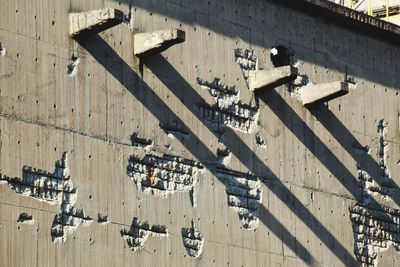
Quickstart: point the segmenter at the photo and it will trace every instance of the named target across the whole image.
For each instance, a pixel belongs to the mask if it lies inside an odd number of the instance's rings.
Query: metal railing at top
[[[341,0],[330,0],[330,1],[346,6],[350,8],[384,20],[400,24],[400,0],[393,1],[385,0],[347,0],[349,1]]]

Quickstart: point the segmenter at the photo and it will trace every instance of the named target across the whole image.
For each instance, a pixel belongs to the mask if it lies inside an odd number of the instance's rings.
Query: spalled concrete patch
[[[354,252],[359,263],[363,266],[378,266],[378,254],[388,250],[392,245],[398,252],[400,249],[400,209],[392,207],[394,203],[392,198],[395,192],[395,185],[393,184],[391,175],[387,165],[387,158],[388,144],[385,139],[387,123],[381,119],[378,126],[378,134],[379,138],[378,143],[379,173],[379,177],[372,178],[370,174],[359,163],[357,167],[360,187],[362,191],[362,200],[356,203],[354,207],[350,209],[350,215],[355,239]],[[364,154],[369,155],[370,149],[368,146]],[[371,201],[372,198],[381,205],[373,204]]]
[[[234,171],[221,167],[217,167],[217,176],[223,181],[226,186],[227,199],[229,207],[238,212],[239,218],[242,223],[244,228],[249,230],[257,228],[259,223],[259,209],[262,199],[262,189],[260,180],[256,177],[249,174]]]
[[[198,109],[200,116],[208,122],[213,129],[217,131],[223,127],[228,127],[248,133],[252,132],[256,126],[259,113],[257,108],[243,103],[239,95],[239,90],[234,86],[230,87],[223,84],[217,77],[211,83],[198,78],[197,81],[201,88],[208,91],[214,99],[214,103],[212,106],[206,105],[198,105]]]
[[[52,241],[55,243],[60,242],[64,243],[66,241],[66,237],[72,234],[76,230],[78,226],[82,225],[83,226],[87,226],[91,224],[93,220],[89,217],[85,215],[84,211],[79,209],[72,208],[64,210],[60,213],[55,216],[51,230]]]
[[[153,193],[154,194],[161,197],[165,197],[176,192],[189,192],[191,199],[192,205],[196,207],[195,185],[198,181],[204,167],[198,162],[175,156],[167,155],[159,156],[148,154],[142,158],[131,156],[128,163],[127,172],[128,175],[137,186],[138,189],[147,194]]]
[[[109,222],[109,220],[107,215],[103,215],[99,213],[98,212],[98,216],[97,223],[102,224],[108,224]]]
[[[19,218],[18,216],[17,223],[19,224],[23,224],[32,225],[36,222],[35,221],[32,215],[30,215],[26,213],[20,213]]]
[[[52,242],[65,242],[67,235],[72,233],[79,225],[86,225],[90,224],[92,220],[89,217],[85,216],[83,211],[73,208],[77,200],[77,190],[73,185],[69,174],[67,153],[65,152],[62,156],[61,160],[57,161],[55,165],[55,170],[53,174],[49,172],[27,166],[23,167],[23,179],[6,177],[0,174],[0,182],[7,182],[11,189],[24,196],[33,198],[37,200],[45,202],[51,205],[59,205],[61,212],[55,216],[51,230]]]
[[[139,219],[135,217],[129,230],[123,229],[121,231],[121,235],[124,239],[131,250],[135,252],[135,251],[140,250],[144,248],[144,244],[150,236],[155,236],[161,238],[168,238],[168,232],[166,226],[162,225],[156,225],[150,226],[147,221],[141,223]]]
[[[0,56],[5,56],[6,52],[6,50],[2,43],[0,41]]]
[[[250,71],[258,69],[257,68],[257,58],[254,52],[254,51],[246,49],[244,49],[238,48],[234,50],[235,62],[238,63],[242,71],[244,77],[248,85],[249,85],[249,79]]]
[[[184,246],[186,249],[189,255],[196,258],[200,256],[202,254],[203,250],[204,242],[204,238],[203,234],[202,234],[196,230],[196,227],[194,222],[192,219],[192,224],[191,228],[182,228],[182,239]]]
[[[143,138],[140,138],[137,133],[133,133],[131,136],[131,141],[133,146],[138,147],[143,149],[148,150],[152,149],[154,147],[154,143],[152,140]]]
[[[78,67],[80,63],[80,58],[74,55],[73,55],[71,59],[71,63],[67,66],[67,74],[69,77],[73,77],[77,74],[78,70]]]

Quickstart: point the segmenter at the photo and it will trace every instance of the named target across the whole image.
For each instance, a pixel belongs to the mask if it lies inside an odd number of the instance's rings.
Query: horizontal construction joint
[[[272,88],[277,87],[294,80],[297,76],[298,72],[297,68],[290,66],[281,66],[283,67],[278,67],[271,70],[253,70],[249,72],[249,87],[250,91],[254,91],[263,88]]]
[[[159,31],[148,33],[139,33],[134,35],[134,54],[139,57],[144,56],[157,54],[163,51],[176,44],[181,43],[185,41],[185,32],[181,30],[175,29],[170,30]]]
[[[69,33],[71,38],[81,38],[91,36],[115,26],[122,23],[124,15],[122,11],[115,9],[109,8],[105,8],[105,9],[89,11],[90,12],[74,13],[70,13],[69,20],[70,18],[70,28]]]
[[[327,83],[315,85],[314,84],[305,86],[300,89],[301,98],[303,105],[315,104],[328,101],[347,94],[349,91],[349,84],[345,82],[336,81],[334,82]]]

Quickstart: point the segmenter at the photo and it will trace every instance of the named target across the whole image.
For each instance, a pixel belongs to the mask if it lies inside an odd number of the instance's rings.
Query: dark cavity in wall
[[[292,65],[295,63],[294,56],[294,51],[283,46],[279,45],[272,47],[270,54],[270,58],[272,63],[273,63],[274,67],[279,67],[283,66]]]

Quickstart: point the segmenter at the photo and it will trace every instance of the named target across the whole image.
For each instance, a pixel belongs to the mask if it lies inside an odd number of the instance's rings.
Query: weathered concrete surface
[[[123,12],[119,10],[110,8],[106,8],[104,9],[78,13],[70,13],[69,18],[69,33],[71,37],[78,38],[84,38],[98,33],[122,23],[124,16]]]
[[[298,7],[305,1],[274,1],[270,0],[206,1],[173,0],[157,1],[80,1],[37,1],[7,0],[0,3],[0,41],[7,52],[0,59],[0,172],[5,176],[22,178],[24,165],[54,173],[54,163],[64,151],[68,152],[68,167],[77,196],[74,208],[84,210],[84,217],[93,221],[85,227],[78,226],[66,235],[65,242],[52,242],[51,228],[61,207],[16,193],[6,182],[0,184],[0,266],[311,266],[356,266],[364,259],[358,252],[378,252],[372,264],[398,266],[399,253],[388,247],[369,247],[369,242],[393,240],[397,234],[378,234],[387,229],[398,230],[396,223],[400,192],[398,188],[400,172],[399,92],[400,50],[394,41],[389,42],[369,33],[343,21]],[[304,107],[290,83],[254,94],[249,91],[243,74],[255,68],[272,69],[270,49],[281,45],[293,51],[303,83],[323,84],[351,77],[357,81],[357,88],[346,95],[313,107]],[[196,207],[192,206],[189,193],[167,194],[165,198],[145,193],[133,183],[127,172],[131,155],[141,159],[150,153],[173,156],[199,163],[205,168],[196,186]],[[78,42],[69,37],[69,14],[105,8],[116,8],[131,16],[132,28],[120,25]],[[176,28],[186,32],[186,41],[159,54],[138,60],[133,54],[134,33]],[[142,250],[132,251],[120,230],[130,231],[133,217],[168,229],[168,238],[147,238]],[[193,219],[204,240],[201,256],[190,257],[182,239],[182,228],[189,228]],[[259,221],[250,231],[233,204],[257,205],[258,217],[248,217],[250,222]],[[363,219],[354,214],[361,211],[371,216],[372,239],[364,233],[357,239]],[[165,171],[168,166],[158,165],[160,179],[180,171],[177,163],[172,171]],[[237,189],[232,184],[242,177],[252,177],[255,181]],[[80,62],[73,77],[67,74],[74,55]],[[33,217],[34,224],[17,223],[21,212]],[[240,174],[223,178],[217,174],[222,167]],[[257,202],[248,197],[253,189],[259,189],[263,196]],[[72,209],[66,216],[69,220],[80,213]],[[199,112],[199,106],[212,111],[206,114]],[[144,175],[148,182],[154,175]],[[231,198],[235,191],[242,194]],[[246,130],[248,120],[252,130]]]
[[[156,54],[161,52],[176,44],[181,43],[185,41],[185,32],[181,30],[177,29],[173,29],[171,30],[157,31],[149,33],[138,33],[134,35],[134,53],[137,57]]]

